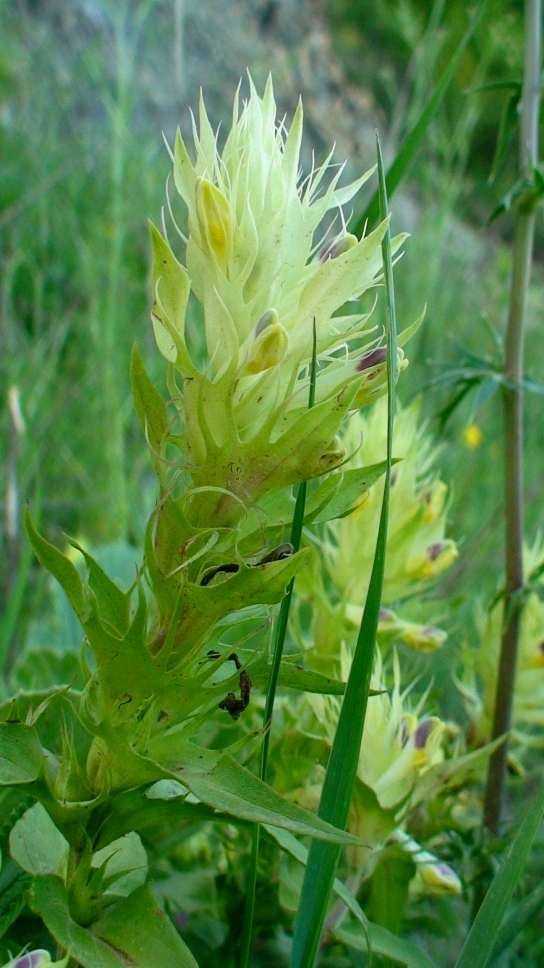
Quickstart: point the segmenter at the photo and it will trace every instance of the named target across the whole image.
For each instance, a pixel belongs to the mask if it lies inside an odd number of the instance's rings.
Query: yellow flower
[[[479,426],[473,423],[466,425],[463,431],[463,437],[466,447],[470,450],[474,450],[479,447],[483,439],[483,435]]]

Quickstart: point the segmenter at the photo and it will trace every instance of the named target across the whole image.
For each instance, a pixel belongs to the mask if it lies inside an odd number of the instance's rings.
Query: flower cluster
[[[351,458],[346,464],[346,475],[366,471],[366,481],[354,503],[339,520],[329,521],[314,542],[317,550],[309,566],[297,579],[297,591],[301,601],[311,602],[313,615],[310,636],[299,635],[300,645],[308,650],[307,661],[318,671],[339,676],[342,651],[351,652],[369,585],[383,492],[383,478],[371,471],[381,469],[386,447],[386,402],[379,400],[366,416],[360,413],[351,415],[347,430],[342,436],[342,445]],[[458,554],[455,542],[445,537],[447,509],[447,487],[435,470],[438,451],[419,422],[419,401],[407,407],[398,406],[394,426],[394,451],[397,459],[392,476],[384,587],[379,625],[379,641],[383,647],[402,641],[419,652],[428,653],[440,648],[447,638],[446,632],[431,622],[416,622],[389,607],[424,590],[453,563]]]
[[[173,156],[175,186],[187,209],[187,234],[181,233],[186,252],[186,267],[177,259],[166,238],[153,227],[153,322],[158,346],[183,379],[183,397],[174,392],[182,419],[184,460],[196,487],[222,487],[239,500],[222,501],[224,516],[229,521],[240,512],[240,501],[251,504],[267,490],[317,476],[341,464],[345,453],[335,436],[345,413],[369,402],[384,391],[386,379],[385,350],[376,338],[362,346],[361,339],[369,340],[368,314],[335,315],[339,309],[376,285],[381,272],[381,245],[387,222],[359,241],[345,230],[341,210],[373,172],[344,188],[338,188],[342,168],[323,189],[331,156],[300,183],[299,161],[303,116],[300,104],[289,131],[277,120],[272,84],[269,79],[262,101],[251,84],[251,96],[240,113],[236,99],[231,130],[220,153],[202,101],[199,132],[194,133],[196,158],[193,163],[178,131]],[[203,373],[194,362],[185,335],[185,316],[190,292],[203,305],[207,362]],[[308,412],[308,376],[315,330],[318,371],[315,407]],[[321,240],[315,234],[329,211],[337,210],[341,229],[334,235],[334,224]],[[393,239],[393,250],[399,249],[403,236]],[[399,372],[405,363],[399,349]]]

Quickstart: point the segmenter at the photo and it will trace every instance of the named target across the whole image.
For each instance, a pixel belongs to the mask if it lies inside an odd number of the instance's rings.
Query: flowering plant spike
[[[387,222],[359,241],[345,231],[341,210],[372,173],[372,169],[346,188],[337,187],[343,168],[322,188],[332,155],[300,183],[299,160],[303,115],[300,103],[289,131],[277,119],[271,79],[261,100],[250,81],[251,95],[240,113],[236,99],[232,127],[221,153],[201,99],[199,132],[194,127],[195,157],[194,163],[178,130],[173,155],[175,186],[187,209],[186,267],[178,261],[167,240],[152,226],[154,302],[152,316],[158,347],[183,378],[183,397],[180,408],[185,434],[184,456],[194,485],[224,487],[244,503],[256,500],[267,490],[315,477],[341,464],[345,453],[334,438],[346,411],[368,402],[385,391],[385,352],[375,337],[363,351],[360,338],[369,337],[368,314],[334,315],[338,309],[377,285],[381,271],[380,246]],[[203,373],[195,366],[186,340],[184,321],[189,289],[203,305],[208,362]],[[310,414],[307,405],[314,319],[319,369],[315,406]],[[340,232],[315,238],[322,220],[333,209],[340,215]],[[240,503],[218,498],[226,523],[241,515]],[[206,514],[214,499],[209,496],[202,504]],[[392,244],[397,251],[404,237],[398,236]],[[405,359],[399,350],[399,371]]]
[[[305,522],[340,513],[355,487],[360,491],[381,475],[385,464],[344,474],[345,450],[338,435],[345,415],[383,395],[387,382],[383,337],[369,330],[369,313],[343,308],[380,283],[381,244],[389,219],[360,241],[345,231],[342,209],[372,172],[345,188],[339,187],[341,169],[325,184],[331,156],[300,182],[301,105],[288,132],[277,119],[271,80],[261,100],[250,81],[250,97],[240,112],[236,100],[232,128],[220,153],[202,102],[193,163],[178,132],[173,153],[174,183],[186,207],[186,232],[179,231],[183,256],[176,255],[165,230],[152,227],[152,323],[158,347],[168,363],[166,404],[148,377],[136,346],[132,354],[131,375],[135,407],[158,479],[158,497],[144,535],[144,559],[131,588],[120,588],[83,544],[69,539],[70,552],[63,553],[38,533],[27,508],[25,527],[37,557],[64,589],[84,638],[78,675],[82,685],[60,682],[44,693],[21,692],[0,707],[0,785],[21,792],[20,810],[9,835],[10,855],[29,881],[29,902],[62,949],[84,968],[111,967],[113,949],[138,968],[156,968],[156,944],[175,968],[194,968],[195,960],[145,882],[152,867],[147,847],[150,831],[167,819],[176,831],[193,815],[283,826],[293,833],[361,848],[359,835],[339,830],[263,783],[240,760],[248,745],[255,753],[263,730],[228,732],[242,716],[248,722],[256,690],[269,679],[270,608],[281,601],[292,578],[310,559],[308,547],[296,552],[283,536],[294,511],[293,485],[326,475],[312,491],[305,509]],[[187,334],[186,317],[195,301],[201,302],[205,356],[199,360]],[[328,677],[291,667],[290,686],[326,692],[332,687]],[[315,406],[307,408],[314,330],[316,342]],[[324,236],[317,235],[324,215],[337,212]],[[399,349],[398,370],[406,363]]]

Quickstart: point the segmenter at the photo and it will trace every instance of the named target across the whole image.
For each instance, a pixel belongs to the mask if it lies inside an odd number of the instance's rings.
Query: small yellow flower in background
[[[470,423],[463,428],[463,439],[466,446],[469,450],[476,450],[481,445],[483,438],[483,434],[478,424]]]

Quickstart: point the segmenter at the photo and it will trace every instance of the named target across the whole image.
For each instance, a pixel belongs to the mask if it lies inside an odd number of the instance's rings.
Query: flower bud
[[[444,482],[439,480],[435,482],[430,490],[426,492],[424,499],[425,503],[425,508],[423,516],[424,523],[430,523],[434,521],[439,517],[443,510],[448,488]]]
[[[65,968],[70,958],[70,954],[67,955],[60,961],[51,962],[51,957],[48,951],[44,949],[37,949],[27,952],[8,962],[3,968],[47,968]]]
[[[443,862],[436,862],[434,863],[422,863],[417,865],[417,873],[423,889],[428,893],[442,895],[459,895],[462,891],[462,887],[460,879],[450,866]]]
[[[254,329],[254,341],[250,346],[244,363],[239,370],[239,376],[253,375],[267,370],[279,364],[285,356],[289,345],[289,337],[284,327],[279,323],[276,311],[272,309],[264,313]]]
[[[200,178],[197,184],[196,195],[196,209],[199,227],[203,238],[214,255],[222,271],[226,272],[230,244],[231,228],[230,210],[227,200],[220,190],[206,178]]]
[[[358,240],[356,236],[347,232],[345,235],[324,246],[318,253],[318,259],[320,263],[324,263],[332,259],[336,259],[341,255],[348,251],[356,245]]]
[[[413,649],[422,653],[430,653],[435,651],[443,645],[447,638],[447,633],[443,630],[437,627],[420,625],[413,623],[405,623],[405,627],[400,630],[399,638]]]
[[[416,580],[427,580],[436,577],[449,567],[458,556],[458,551],[454,541],[447,539],[430,544],[426,550],[412,557],[407,563],[407,573]]]
[[[359,373],[377,366],[385,362],[387,354],[386,347],[378,347],[363,354],[358,361],[356,369]]]

